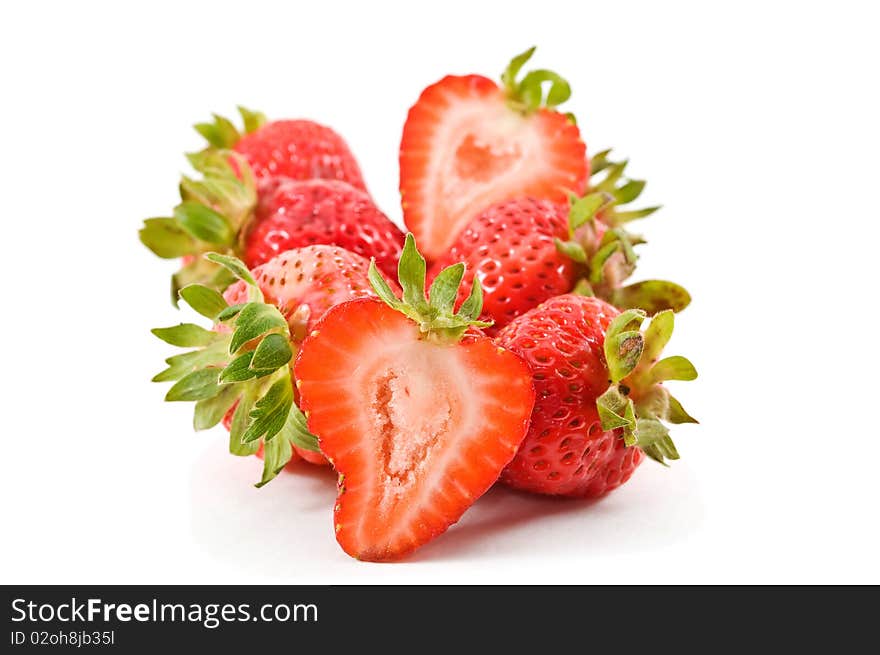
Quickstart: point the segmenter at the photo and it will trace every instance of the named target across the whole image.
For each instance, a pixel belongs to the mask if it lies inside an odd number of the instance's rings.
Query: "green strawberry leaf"
[[[205,255],[206,260],[219,264],[228,270],[237,278],[243,281],[251,287],[258,287],[257,283],[248,269],[242,261],[235,257],[214,252],[210,252]]]
[[[554,241],[557,251],[574,261],[582,264],[587,262],[587,255],[582,245],[577,242],[572,240],[568,241],[563,241],[557,237]]]
[[[150,331],[156,336],[170,345],[182,347],[193,347],[206,346],[218,340],[222,337],[215,332],[205,329],[195,324],[188,323],[166,328],[156,328]]]
[[[213,397],[220,392],[220,385],[218,380],[220,372],[218,368],[211,367],[200,369],[186,375],[176,382],[167,393],[165,397],[165,401],[198,401]]]
[[[597,400],[597,406],[599,413],[603,430],[611,430],[633,424],[626,416],[628,413],[627,407],[632,404],[632,401],[621,393],[617,385],[611,385]]]
[[[628,180],[627,182],[611,192],[618,204],[626,204],[635,200],[640,196],[646,184],[644,180]]]
[[[227,218],[208,207],[196,202],[186,201],[174,208],[174,217],[180,226],[194,238],[207,243],[227,246],[232,244],[236,235]]]
[[[292,387],[289,375],[286,375],[273,383],[265,395],[256,402],[249,416],[252,420],[241,439],[245,442],[251,442],[263,438],[266,445],[282,430],[293,403],[293,396]]]
[[[317,437],[308,430],[305,416],[301,410],[295,405],[293,405],[283,430],[286,437],[295,445],[299,448],[315,452],[320,452]]]
[[[407,234],[398,267],[399,282],[403,291],[403,299],[398,299],[378,270],[373,260],[370,264],[368,275],[374,290],[382,301],[418,324],[421,331],[444,341],[457,341],[469,327],[487,327],[492,324],[477,319],[482,308],[482,288],[479,281],[475,276],[469,295],[457,313],[453,314],[454,303],[464,272],[464,264],[456,264],[442,271],[431,286],[431,301],[426,298],[424,289],[426,270],[425,258],[418,251],[412,234]]]
[[[151,381],[160,382],[178,380],[197,369],[213,366],[222,366],[228,358],[225,341],[219,341],[203,349],[191,351],[170,357],[165,360],[169,367],[153,377]]]
[[[291,459],[293,452],[291,443],[288,439],[279,437],[264,442],[264,453],[263,451],[264,465],[263,472],[261,480],[254,485],[259,489],[276,477],[277,475]]]
[[[637,419],[634,405],[631,399],[622,393],[618,385],[612,385],[597,401],[597,408],[603,430],[608,431],[622,428],[625,446],[631,446],[636,444],[636,435]]]
[[[614,211],[614,222],[617,224],[623,224],[646,217],[661,209],[661,206],[653,206],[638,210],[618,211]]]
[[[245,305],[245,303],[241,303],[235,305],[229,306],[218,314],[216,317],[216,322],[226,322],[232,319],[238,315],[241,310]]]
[[[213,114],[214,121],[211,123],[201,123],[194,125],[194,129],[209,142],[210,145],[216,148],[229,148],[235,145],[240,137],[239,132],[229,120],[216,114]]]
[[[501,80],[509,96],[515,95],[517,88],[517,83],[516,79],[525,63],[530,59],[536,50],[536,46],[534,46],[512,58],[507,67],[501,76]]]
[[[573,198],[569,212],[569,225],[571,233],[578,229],[589,221],[594,219],[596,214],[602,206],[607,203],[608,197],[603,193],[591,193],[579,198]]]
[[[595,154],[590,161],[590,169],[592,175],[596,175],[606,169],[610,164],[609,156],[611,152],[611,149],[605,149]]]
[[[640,359],[644,346],[644,339],[638,329],[646,316],[644,312],[639,310],[627,310],[619,315],[610,323],[605,337],[604,350],[609,371],[612,382],[619,382],[633,371]]]
[[[254,132],[261,127],[267,122],[267,117],[262,112],[250,110],[242,106],[238,106],[237,108],[243,122],[245,133],[249,134]]]
[[[636,444],[650,457],[661,464],[666,465],[665,459],[674,460],[679,459],[679,455],[666,427],[659,421],[655,419],[641,419],[637,419]]]
[[[221,294],[214,289],[200,284],[190,284],[180,290],[179,295],[184,300],[198,313],[212,320],[216,320],[217,316],[228,306]]]
[[[671,380],[690,381],[696,379],[698,375],[696,370],[692,363],[684,357],[680,356],[673,356],[662,359],[651,368],[650,377],[651,382],[656,383]]]
[[[649,363],[657,361],[661,353],[668,343],[672,335],[674,328],[674,316],[673,312],[668,310],[656,314],[651,320],[645,331],[645,343],[644,354],[645,360]]]
[[[198,401],[195,406],[193,426],[196,431],[206,430],[217,425],[240,396],[242,390],[236,385],[224,385],[216,396]]]
[[[288,328],[287,321],[275,306],[258,302],[249,302],[241,309],[236,318],[236,327],[230,342],[230,354],[234,354],[243,346],[252,340],[274,330],[282,330],[286,336]]]
[[[667,417],[668,421],[674,424],[692,423],[696,424],[700,422],[688,414],[677,399],[670,395],[668,397],[668,404]]]
[[[543,69],[537,69],[525,75],[518,88],[518,92],[521,99],[528,108],[533,111],[543,106],[554,107],[567,101],[571,95],[571,89],[569,83],[555,72]],[[544,82],[551,82],[545,96],[544,89]]]
[[[168,217],[149,218],[144,221],[144,227],[140,230],[139,235],[141,242],[155,254],[161,258],[170,259],[181,257],[193,251],[196,245],[196,241],[187,231],[182,228],[176,219]]]
[[[256,371],[263,371],[272,372],[285,365],[292,359],[292,353],[288,339],[284,334],[272,333],[262,339],[253,354],[252,360],[250,364],[250,368]]]
[[[220,376],[220,381],[226,383],[243,382],[257,377],[257,373],[251,367],[251,363],[254,355],[254,351],[247,351],[234,358],[224,369]]]
[[[513,58],[501,77],[509,103],[514,108],[525,113],[530,113],[544,106],[552,108],[565,102],[571,96],[571,89],[569,84],[563,77],[552,71],[544,69],[538,69],[526,73],[520,81],[516,81],[523,66],[531,57],[535,51],[534,47]],[[574,122],[574,116],[569,119]]]
[[[438,314],[452,314],[459,287],[461,283],[466,266],[462,263],[457,263],[444,269],[437,275],[432,284],[429,291],[430,305],[435,308]]]
[[[643,310],[632,309],[623,312],[610,323],[606,332],[605,351],[612,383],[597,401],[597,409],[604,430],[622,429],[624,442],[627,447],[635,445],[642,449],[648,456],[665,465],[667,460],[678,459],[679,455],[662,420],[674,423],[696,422],[661,383],[667,380],[694,380],[697,376],[696,370],[686,358],[678,356],[668,357],[657,361],[662,350],[671,337],[674,325],[674,313],[668,310],[655,315],[643,332],[637,332],[646,317]]]
[[[246,456],[254,454],[259,449],[259,441],[245,443],[242,439],[250,420],[250,416],[255,400],[255,393],[253,389],[246,388],[233,415],[233,419],[230,427],[229,444],[229,450],[231,454],[238,456]]]
[[[475,274],[470,293],[460,307],[457,315],[465,320],[483,327],[488,327],[492,324],[478,321],[479,317],[482,312],[483,300],[482,286],[479,278]]]
[[[284,425],[278,435],[265,443],[264,458],[264,466],[262,479],[256,485],[259,489],[274,478],[290,460],[293,453],[291,445],[315,452],[320,452],[316,437],[308,431],[304,415],[294,403],[291,407]]]
[[[373,289],[381,300],[393,308],[399,311],[403,311],[403,304],[396,296],[390,286],[379,271],[375,263],[375,258],[372,258],[368,270],[368,278]]]
[[[611,302],[616,306],[622,308],[632,308],[637,307],[643,309],[650,314],[654,314],[667,310],[678,312],[687,307],[691,300],[689,293],[681,286],[672,282],[657,280],[649,280],[640,282],[615,290]]]
[[[407,233],[398,266],[398,274],[399,282],[403,291],[403,302],[422,315],[430,314],[428,302],[425,295],[426,261],[416,248],[415,240],[411,233]]]

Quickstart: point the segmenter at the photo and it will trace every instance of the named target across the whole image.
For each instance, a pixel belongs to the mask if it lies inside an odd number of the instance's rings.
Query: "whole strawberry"
[[[497,331],[515,318],[549,298],[572,291],[579,274],[577,263],[557,249],[555,240],[568,238],[568,223],[566,212],[557,203],[533,198],[522,198],[492,205],[470,222],[446,254],[433,264],[429,273],[431,279],[443,269],[456,262],[466,263],[466,271],[457,302],[464,302],[475,278],[479,279],[484,294],[483,315],[495,322],[490,331]]]
[[[196,124],[195,128],[209,143],[211,147],[219,149],[231,149],[242,156],[258,179],[263,179],[282,176],[297,180],[318,179],[340,180],[366,192],[360,168],[344,139],[332,129],[309,120],[280,120],[268,122],[264,114],[239,107],[245,130],[239,131],[231,121],[215,114],[213,122]]]
[[[224,268],[198,256],[209,251],[217,251],[243,259],[249,268],[259,266],[285,250],[315,244],[335,245],[376,260],[382,270],[393,276],[404,235],[375,205],[367,193],[343,181],[328,179],[297,180],[281,176],[256,179],[247,161],[233,151],[210,150],[190,155],[192,166],[203,175],[199,180],[183,177],[180,187],[182,201],[175,209],[172,217],[147,219],[140,233],[141,241],[162,258],[184,257],[184,265],[173,277],[173,298],[179,289],[188,284],[200,283],[222,291],[233,279]]]
[[[531,71],[518,79],[521,69],[534,52],[532,48],[513,59],[502,76],[501,85],[481,75],[449,76],[426,88],[408,114],[400,146],[400,187],[405,223],[418,240],[427,259],[432,261],[442,256],[471,219],[487,206],[516,197],[529,196],[564,202],[570,192],[579,195],[584,192],[589,173],[584,144],[573,118],[554,109],[570,97],[570,86],[559,75],[547,70]]]
[[[463,301],[475,277],[479,278],[484,291],[484,317],[494,321],[490,334],[496,332],[517,317],[550,298],[577,290],[583,294],[600,296],[620,308],[638,306],[653,312],[669,309],[679,311],[688,305],[690,297],[686,290],[674,283],[660,280],[647,280],[623,287],[623,283],[634,271],[637,258],[633,248],[644,240],[625,231],[617,222],[623,213],[618,207],[639,195],[614,195],[630,183],[626,182],[620,188],[610,185],[610,192],[600,188],[581,198],[572,198],[570,203],[558,203],[527,197],[502,202],[488,207],[469,222],[446,254],[434,263],[429,278],[453,262],[466,262],[467,271],[459,293],[458,303]]]
[[[222,297],[216,290],[197,284],[185,286],[179,294],[193,309],[215,322],[213,331],[191,324],[153,330],[154,335],[173,345],[197,349],[167,359],[168,368],[154,377],[153,381],[176,381],[165,397],[170,401],[196,401],[194,424],[196,431],[213,427],[235,407],[230,426],[230,453],[244,456],[264,450],[265,466],[260,486],[273,478],[297,454],[316,464],[324,461],[314,437],[307,431],[291,381],[289,365],[301,342],[325,312],[340,302],[376,296],[367,277],[369,262],[358,255],[334,246],[316,245],[287,251],[250,272],[238,259],[213,253],[206,256],[239,279]]]
[[[376,206],[366,193],[344,182],[320,179],[301,181],[275,177],[258,186],[258,203],[252,220],[246,228],[242,250],[245,263],[250,267],[258,266],[280,253],[293,248],[315,244],[333,244],[368,258],[375,258],[378,267],[389,276],[395,276],[404,235]]]
[[[673,330],[673,313],[667,310],[654,316],[644,333],[638,331],[646,316],[642,310],[628,310],[622,313],[601,299],[570,294],[555,297],[515,319],[497,335],[496,343],[520,355],[530,366],[537,396],[529,430],[516,455],[501,475],[501,480],[512,487],[537,493],[576,497],[598,497],[625,483],[646,455],[661,462],[679,457],[662,421],[676,423],[695,422],[662,384],[668,380],[693,380],[698,375],[690,362],[681,356],[658,359]]]

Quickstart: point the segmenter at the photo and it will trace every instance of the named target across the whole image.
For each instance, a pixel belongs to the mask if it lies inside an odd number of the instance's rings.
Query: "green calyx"
[[[539,69],[528,72],[521,79],[517,79],[522,68],[532,56],[536,48],[532,47],[512,59],[500,77],[510,106],[521,113],[527,114],[532,113],[542,107],[554,108],[568,100],[571,94],[571,89],[569,83],[555,72],[544,69]],[[574,117],[569,114],[569,119],[575,123]]]
[[[180,289],[179,296],[196,311],[216,324],[228,326],[228,332],[207,329],[191,323],[152,330],[153,334],[171,345],[194,349],[166,359],[167,368],[152,378],[154,382],[175,381],[164,398],[168,401],[195,401],[194,429],[203,430],[217,425],[233,405],[238,404],[233,417],[230,433],[230,453],[243,456],[255,453],[262,442],[264,449],[264,471],[258,487],[272,480],[292,456],[294,446],[318,452],[317,439],[307,430],[304,416],[295,403],[289,365],[293,355],[289,323],[275,306],[264,302],[263,295],[247,268],[236,258],[216,253],[207,253],[206,259],[248,285],[248,302],[230,306],[216,289],[200,284],[191,284]]]
[[[209,145],[209,148],[228,149],[235,146],[243,134],[247,134],[254,132],[267,122],[266,116],[261,112],[255,111],[239,106],[238,111],[243,121],[243,133],[227,118],[213,114],[213,121],[195,124],[194,129],[205,138]]]
[[[240,134],[228,119],[216,116],[214,122],[195,125],[196,130],[208,139],[209,147],[199,152],[187,154],[187,159],[200,178],[182,176],[179,188],[181,202],[175,207],[171,216],[146,219],[139,234],[141,242],[159,257],[170,259],[188,256],[193,259],[172,277],[172,300],[176,304],[179,290],[187,285],[197,283],[222,291],[233,279],[222,267],[200,256],[208,252],[240,254],[242,236],[252,216],[257,201],[256,184],[252,171],[244,158],[230,149],[240,139]],[[247,133],[256,129],[265,121],[264,115],[239,107]]]
[[[624,207],[638,198],[645,186],[645,181],[628,179],[624,175],[627,162],[614,162],[609,159],[610,149],[596,154],[591,161],[591,175],[599,175],[599,179],[591,178],[588,191],[583,197],[571,196],[570,201],[568,240],[555,239],[557,250],[579,264],[584,273],[573,291],[583,295],[599,297],[622,309],[641,308],[652,314],[669,309],[679,312],[690,304],[690,294],[677,283],[661,280],[649,280],[624,286],[624,282],[635,272],[638,256],[634,246],[646,243],[642,237],[625,229],[626,223],[653,214],[659,207],[629,210]]]
[[[674,313],[669,309],[654,315],[645,331],[639,330],[647,315],[644,310],[632,309],[623,312],[611,322],[606,332],[604,350],[611,384],[606,392],[596,400],[603,430],[622,429],[626,446],[638,446],[651,458],[665,465],[666,460],[678,459],[679,455],[664,423],[697,423],[663,385],[667,380],[696,380],[697,371],[687,358],[676,356],[660,359],[660,354],[672,335],[674,324]]]
[[[443,342],[457,342],[469,327],[489,327],[493,323],[478,320],[482,310],[483,300],[481,284],[475,275],[469,296],[461,305],[458,311],[454,313],[454,306],[465,269],[464,263],[457,263],[442,270],[432,282],[427,298],[425,294],[426,261],[417,249],[413,235],[408,232],[398,265],[398,281],[403,292],[402,298],[398,298],[376,267],[375,260],[371,260],[368,276],[372,286],[380,299],[418,324],[421,331],[428,338]]]

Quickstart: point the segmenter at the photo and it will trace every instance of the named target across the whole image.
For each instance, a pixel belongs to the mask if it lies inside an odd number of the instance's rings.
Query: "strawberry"
[[[551,71],[535,70],[517,80],[520,70],[534,52],[533,48],[513,59],[502,76],[502,86],[480,75],[448,76],[426,88],[408,114],[400,147],[400,187],[405,223],[418,239],[427,258],[434,261],[445,252],[470,219],[489,205],[516,197],[528,196],[562,202],[570,193],[583,194],[589,173],[584,144],[573,118],[554,109],[571,95],[567,81]],[[546,81],[551,83],[546,95],[542,86]]]
[[[223,296],[210,287],[194,284],[182,288],[179,295],[198,312],[215,322],[213,331],[190,324],[152,330],[156,336],[172,345],[197,348],[165,360],[169,367],[154,377],[154,381],[176,381],[165,397],[169,401],[196,401],[194,424],[196,431],[213,427],[236,406],[230,418],[230,453],[246,456],[264,450],[264,471],[259,487],[271,480],[296,454],[314,463],[324,462],[314,438],[297,406],[288,363],[318,319],[336,303],[375,295],[367,276],[368,260],[339,247],[315,245],[288,251],[249,272],[239,259],[211,252],[207,257],[240,280],[229,287]]]
[[[626,482],[646,455],[662,463],[666,459],[678,459],[678,454],[662,421],[676,423],[695,422],[661,383],[667,380],[693,380],[698,373],[686,358],[674,356],[657,361],[672,332],[674,320],[670,309],[654,316],[644,333],[637,331],[647,315],[636,308],[622,312],[600,299],[570,294],[553,298],[517,318],[499,332],[496,342],[521,356],[531,368],[537,397],[528,432],[516,456],[503,473],[500,480],[513,487],[537,493],[577,497],[599,497]]]
[[[367,193],[343,181],[326,179],[297,180],[284,177],[258,179],[246,161],[234,151],[209,151],[189,155],[192,166],[204,176],[199,181],[183,176],[180,188],[182,201],[175,209],[172,217],[147,219],[140,235],[142,242],[161,258],[184,257],[183,266],[173,278],[173,298],[177,298],[177,291],[188,284],[201,283],[221,291],[233,279],[224,268],[198,256],[210,250],[243,258],[249,268],[257,267],[285,250],[313,244],[337,245],[367,257],[375,257],[382,269],[393,275],[404,235],[375,205]]]
[[[465,298],[474,277],[478,277],[484,289],[484,317],[495,321],[490,333],[496,332],[518,316],[554,296],[577,290],[584,295],[597,295],[622,308],[641,307],[653,313],[667,309],[679,311],[689,304],[690,297],[686,290],[675,283],[659,280],[647,280],[627,286],[622,284],[635,270],[636,256],[633,246],[645,242],[642,238],[628,233],[623,227],[628,221],[648,215],[657,209],[627,210],[622,207],[637,198],[646,183],[621,177],[626,163],[608,162],[606,151],[594,158],[595,170],[608,172],[583,198],[571,198],[570,203],[555,203],[530,197],[504,201],[490,206],[469,222],[448,251],[433,264],[428,279],[451,263],[461,261],[468,266],[459,294],[459,303]]]
[[[461,261],[467,265],[465,277],[459,291],[458,302],[463,302],[475,278],[479,280],[484,291],[483,315],[494,320],[493,330],[499,329],[521,314],[551,297],[569,292],[574,288],[578,275],[578,264],[557,249],[554,240],[568,237],[568,226],[564,211],[555,203],[534,198],[522,198],[492,205],[469,222],[449,251],[432,265],[430,272],[431,278],[452,263]]]
[[[281,120],[268,122],[264,114],[239,107],[244,126],[244,132],[239,131],[230,120],[215,114],[213,122],[196,124],[195,129],[208,141],[210,148],[231,149],[242,156],[259,180],[282,176],[298,180],[323,179],[344,181],[366,192],[366,188],[359,166],[344,139],[332,129],[309,120]]]
[[[279,253],[292,248],[318,243],[333,244],[369,258],[374,257],[382,271],[391,276],[395,274],[404,235],[375,205],[366,193],[344,182],[328,180],[295,181],[283,178],[276,178],[259,186],[258,203],[253,218],[245,232],[242,258],[249,267],[258,266]]]
[[[318,436],[320,447],[340,474],[334,518],[337,541],[350,556],[373,561],[398,559],[445,531],[495,482],[503,468],[511,460],[526,430],[534,398],[529,371],[520,359],[472,329],[486,324],[475,319],[480,313],[480,287],[477,283],[457,314],[452,309],[464,266],[458,263],[439,274],[425,297],[425,259],[417,252],[412,234],[407,236],[398,271],[404,300],[398,298],[371,263],[370,279],[381,300],[364,299],[343,303],[328,311],[303,343],[294,371],[309,430]]]

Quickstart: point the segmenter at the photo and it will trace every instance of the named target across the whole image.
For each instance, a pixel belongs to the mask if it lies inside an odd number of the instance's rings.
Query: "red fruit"
[[[664,379],[693,379],[697,373],[685,358],[671,357],[658,363],[656,358],[672,331],[672,311],[657,314],[644,336],[634,330],[644,318],[644,312],[632,309],[623,314],[601,299],[570,294],[553,298],[509,323],[498,335],[496,342],[521,356],[531,368],[537,397],[528,432],[517,454],[500,478],[512,487],[537,493],[578,497],[598,497],[625,483],[647,454],[656,459],[677,459],[677,453],[661,421],[694,422],[661,384]],[[609,352],[613,370],[609,371]]]
[[[359,255],[335,246],[315,245],[286,251],[251,271],[267,302],[276,306],[288,320],[293,345],[297,346],[326,311],[335,305],[352,299],[375,296],[366,274],[370,262]],[[244,281],[238,281],[227,289],[223,297],[231,305],[247,301],[247,286]],[[320,465],[326,465],[326,458],[319,453],[302,449],[294,445],[295,452],[308,462]],[[231,413],[228,420],[231,425]]]
[[[263,264],[254,268],[251,272],[267,302],[277,307],[288,321],[293,344],[299,343],[328,309],[337,304],[356,298],[376,296],[366,275],[370,260],[340,247],[325,245],[311,245],[286,251]],[[224,292],[224,299],[231,305],[247,302],[247,284],[239,279]]]
[[[419,313],[424,299],[424,259],[419,274],[410,255],[416,251],[410,235],[401,258],[401,283],[408,301],[403,303],[387,289],[375,288],[388,305],[374,299],[354,300],[331,309],[303,344],[295,365],[295,377],[310,430],[318,436],[321,449],[339,472],[339,494],[334,513],[335,536],[344,550],[355,558],[376,561],[398,559],[445,531],[489,488],[512,457],[525,432],[534,397],[528,370],[520,359],[483,336],[466,331],[474,324],[473,315],[451,314],[454,286],[445,293],[432,287],[432,305],[440,314]],[[453,283],[457,267],[445,279]]]
[[[308,120],[281,120],[268,123],[251,133],[243,136],[234,146],[234,150],[244,156],[259,179],[280,176],[301,180],[316,178],[343,181],[365,192],[366,187],[359,167],[347,144],[340,135],[330,128]]]
[[[194,422],[195,429],[208,429],[222,420],[230,431],[230,451],[237,456],[264,453],[264,472],[260,485],[267,483],[290,462],[300,458],[316,464],[327,464],[313,435],[307,431],[291,379],[290,364],[305,336],[328,309],[340,302],[376,296],[366,274],[370,262],[356,254],[334,246],[316,245],[288,251],[250,271],[236,258],[214,254],[207,257],[240,279],[221,296],[207,287],[192,284],[181,291],[181,297],[199,313],[214,320],[214,333],[191,323],[153,331],[156,336],[173,345],[198,349],[165,360],[169,367],[155,377],[153,381],[177,381],[165,397],[171,401],[197,401]]]
[[[655,209],[622,211],[621,207],[636,198],[645,182],[622,178],[625,163],[610,163],[605,152],[594,158],[597,169],[611,173],[584,197],[561,203],[525,197],[502,202],[490,206],[468,222],[447,253],[437,260],[431,270],[431,276],[449,264],[460,261],[468,265],[458,302],[466,295],[474,276],[481,280],[484,291],[484,314],[495,322],[489,333],[494,333],[518,316],[551,297],[576,290],[583,295],[595,295],[620,308],[638,307],[654,313],[667,309],[682,310],[691,300],[686,290],[676,284],[660,280],[647,280],[623,287],[623,283],[634,271],[637,258],[633,246],[644,241],[624,230],[621,224],[650,213]]]
[[[265,124],[265,116],[240,108],[245,127],[243,135],[229,120],[215,115],[215,122],[196,125],[196,129],[207,139],[211,147],[187,157],[201,178],[182,177],[180,184],[181,203],[175,207],[172,216],[147,219],[139,234],[142,242],[161,258],[182,258],[182,267],[172,278],[172,298],[176,302],[178,289],[197,282],[222,292],[230,279],[219,266],[199,256],[211,251],[242,258],[249,267],[257,266],[287,249],[320,243],[341,246],[368,257],[375,257],[386,269],[399,253],[404,235],[373,204],[365,190],[359,169],[343,141],[332,130],[307,121],[281,121]]]
[[[494,320],[494,325],[486,331],[492,334],[515,318],[551,297],[571,292],[581,272],[581,267],[557,249],[555,239],[568,239],[568,207],[544,200],[525,198],[492,205],[470,221],[447,253],[433,264],[429,273],[431,279],[444,268],[456,262],[464,262],[467,268],[459,292],[458,302],[463,302],[470,290],[475,275],[481,280],[484,296],[483,312],[485,317]]]
[[[245,229],[243,258],[248,267],[252,268],[264,263],[278,254],[290,249],[315,244],[333,244],[368,258],[374,257],[380,269],[391,277],[396,276],[397,263],[404,238],[403,234],[375,205],[366,193],[344,182],[329,180],[315,180],[299,181],[282,178],[275,178],[258,184],[258,202],[252,219]]]
[[[569,117],[550,108],[566,100],[570,92],[566,82],[554,74],[551,89],[544,100],[540,81],[531,72],[518,83],[515,79],[521,67],[532,53],[533,49],[514,59],[503,77],[504,87],[479,75],[449,76],[426,88],[410,111],[404,129],[400,149],[400,186],[405,223],[417,238],[428,260],[437,259],[445,252],[469,220],[489,205],[526,195],[562,202],[572,193],[580,195],[584,191],[589,173],[584,144],[577,126]]]
[[[268,122],[264,114],[239,107],[245,130],[239,131],[228,119],[215,115],[213,122],[197,124],[195,128],[209,143],[212,148],[232,149],[243,157],[258,178],[264,179],[279,176],[300,180],[317,178],[344,181],[359,189],[366,190],[359,166],[343,138],[332,129],[309,120],[281,120]]]

